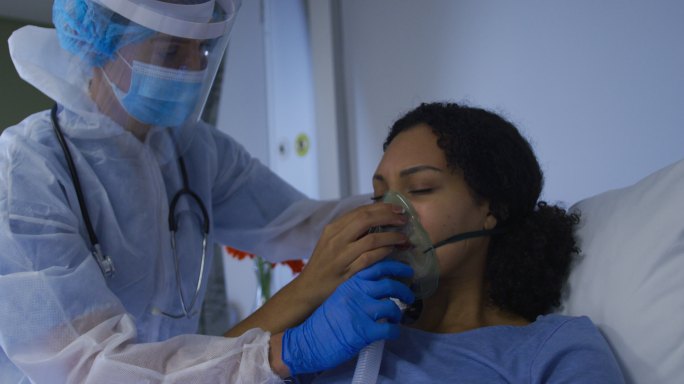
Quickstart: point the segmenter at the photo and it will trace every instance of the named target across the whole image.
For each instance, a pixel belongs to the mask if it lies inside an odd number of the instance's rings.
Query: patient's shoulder
[[[592,334],[598,332],[600,333],[595,325],[588,316],[571,316],[556,314],[550,314],[548,315],[541,315],[529,326],[536,329],[539,334],[549,334],[550,337],[557,333],[560,336],[574,334]]]
[[[537,317],[539,318],[529,326],[534,330],[531,334],[537,345],[537,354],[547,354],[555,352],[560,352],[566,349],[573,349],[577,350],[590,349],[605,349],[609,350],[607,343],[599,330],[591,320],[585,316],[569,316],[554,314]]]
[[[587,382],[620,383],[624,382],[618,363],[609,345],[599,330],[587,316],[572,317],[553,314],[539,317],[531,326],[536,327],[539,344],[536,353],[532,356],[531,369],[533,382],[547,382],[553,379],[571,379],[575,382]]]

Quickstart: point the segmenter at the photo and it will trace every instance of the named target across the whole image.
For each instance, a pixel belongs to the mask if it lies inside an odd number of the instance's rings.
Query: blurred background
[[[564,1],[342,0],[244,0],[232,34],[230,46],[209,105],[209,120],[244,144],[252,154],[311,197],[328,198],[371,192],[371,177],[382,154],[381,146],[390,124],[401,115],[424,101],[456,101],[491,109],[513,122],[531,141],[547,176],[543,199],[568,206],[584,198],[609,190],[629,185],[657,170],[684,157],[684,32],[684,3],[676,0],[643,1],[591,0]],[[28,114],[49,108],[51,101],[21,82],[11,64],[6,41],[12,31],[24,24],[49,25],[51,0],[24,0],[0,2],[0,128],[16,124]],[[226,255],[224,262],[230,319],[233,323],[254,310],[256,289],[253,260],[240,260]],[[275,290],[293,277],[288,267],[278,265],[272,278]]]

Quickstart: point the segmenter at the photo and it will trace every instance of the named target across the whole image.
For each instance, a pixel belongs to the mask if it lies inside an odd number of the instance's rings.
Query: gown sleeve
[[[230,246],[255,254],[272,262],[276,262],[291,259],[304,259],[309,258],[326,224],[338,216],[354,208],[371,201],[368,195],[359,195],[337,200],[316,200],[309,198],[293,187],[256,159],[251,157],[241,145],[223,133],[215,131],[218,157],[218,165],[217,178],[213,192],[215,232],[216,239],[219,243]]]
[[[1,140],[0,151],[0,376],[1,382],[71,383],[268,383],[281,381],[270,369],[268,358],[268,333],[254,328],[236,339],[198,335],[180,335],[160,342],[142,343],[137,342],[135,319],[125,309],[118,297],[110,290],[79,229],[79,218],[70,205],[48,157],[31,143],[23,145],[18,141]]]

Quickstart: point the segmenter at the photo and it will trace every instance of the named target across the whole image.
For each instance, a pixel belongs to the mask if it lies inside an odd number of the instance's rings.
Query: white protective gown
[[[90,252],[90,245],[66,162],[53,130],[49,111],[39,112],[5,131],[0,138],[0,383],[256,383],[280,381],[270,370],[267,353],[269,333],[254,329],[235,339],[196,335],[198,316],[176,320],[151,313],[153,307],[180,312],[168,221],[169,201],[182,185],[177,159],[167,135],[151,133],[144,143],[100,113],[87,94],[88,69],[72,65],[75,58],[60,48],[53,29],[26,27],[10,37],[10,51],[20,76],[62,105],[58,117],[75,161],[94,229],[106,254],[113,260],[117,273],[110,279],[104,277]],[[204,124],[199,124],[193,140],[182,156],[188,169],[190,188],[198,194],[209,211],[211,223],[210,241],[250,251],[273,261],[309,257],[324,224],[343,211],[360,204],[360,198],[349,199],[341,203],[311,201],[275,175],[228,136]],[[194,293],[201,256],[201,237],[198,221],[198,208],[182,199],[175,216],[182,220],[177,239],[185,298]],[[206,265],[211,265],[212,252],[208,252]],[[204,295],[204,287],[198,299],[197,309]]]

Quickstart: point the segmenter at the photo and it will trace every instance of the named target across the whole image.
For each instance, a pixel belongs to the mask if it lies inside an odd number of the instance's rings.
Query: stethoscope
[[[205,206],[199,196],[189,188],[188,176],[183,159],[180,155],[178,160],[182,178],[183,186],[173,197],[170,204],[168,221],[171,234],[171,245],[173,252],[177,289],[183,313],[173,313],[164,311],[154,307],[151,313],[164,315],[175,319],[194,316],[198,311],[192,312],[201,288],[204,270],[210,225],[209,216]],[[180,198],[185,195],[199,206],[203,217],[202,229],[203,233],[201,263],[195,291],[189,306],[186,305],[186,301],[182,290],[179,260],[176,249],[176,233],[178,229],[178,224],[175,217],[176,206]],[[90,219],[82,189],[72,156],[58,122],[57,115],[58,106],[56,103],[51,110],[51,117],[54,130],[64,154],[77,197],[83,220],[86,227],[91,245],[91,253],[97,262],[105,278],[111,278],[116,272],[113,262],[109,256],[103,253]]]

